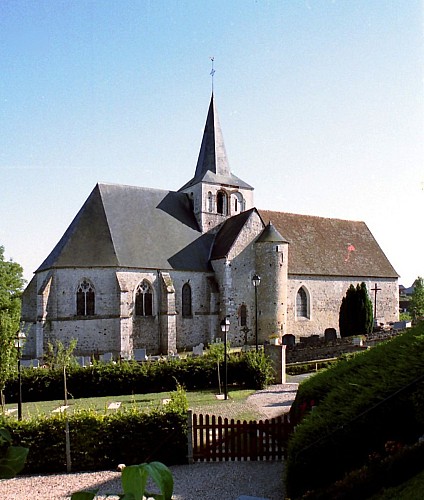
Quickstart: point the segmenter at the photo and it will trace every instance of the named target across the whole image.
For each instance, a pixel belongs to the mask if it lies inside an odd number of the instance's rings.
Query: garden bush
[[[118,464],[134,465],[145,462],[159,461],[169,465],[187,463],[187,415],[179,398],[176,402],[167,409],[156,409],[147,413],[134,408],[112,414],[99,414],[89,410],[82,410],[68,417],[72,466],[73,471],[116,469]],[[17,421],[6,417],[1,418],[0,424],[13,434],[15,444],[30,448],[24,472],[28,474],[41,473],[57,473],[66,471],[65,434],[66,415],[60,414],[55,416],[34,418],[30,420]]]
[[[423,409],[424,395],[424,324],[365,352],[342,359],[332,367],[317,374],[301,384],[291,411],[291,418],[299,423],[289,445],[286,473],[286,483],[289,496],[296,498],[308,490],[323,488],[344,476],[344,474],[361,466],[370,454],[380,451],[389,439],[404,443],[413,443],[424,431]]]
[[[173,391],[178,383],[188,390],[203,390],[217,387],[217,369],[215,361],[205,356],[178,360],[140,363],[132,362],[109,363],[105,364],[97,363],[89,367],[70,367],[67,371],[67,388],[69,396],[76,399],[80,398]],[[228,384],[251,389],[261,389],[272,380],[270,362],[263,352],[250,351],[242,355],[231,354],[228,358]],[[22,393],[24,402],[64,399],[63,370],[58,370],[29,368],[22,370]],[[16,377],[7,382],[5,392],[6,402],[18,402],[18,382]],[[224,367],[221,363],[220,368],[222,381]]]

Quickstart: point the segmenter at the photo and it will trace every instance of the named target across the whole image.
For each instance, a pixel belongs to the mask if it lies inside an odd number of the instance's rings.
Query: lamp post
[[[230,318],[226,317],[220,322],[221,330],[224,334],[224,399],[226,400],[228,399],[227,378],[227,334],[229,329],[230,323],[229,319]]]
[[[15,340],[14,344],[17,349],[18,355],[18,384],[19,388],[18,411],[18,420],[22,420],[22,393],[21,370],[21,350],[23,346],[26,337],[25,333],[24,333],[19,330],[16,334]]]
[[[252,283],[254,287],[255,293],[255,336],[256,352],[258,352],[258,315],[257,294],[257,289],[260,284],[261,280],[260,276],[256,274],[252,277]]]

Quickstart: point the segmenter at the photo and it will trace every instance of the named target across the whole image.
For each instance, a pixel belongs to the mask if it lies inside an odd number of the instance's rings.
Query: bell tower
[[[179,190],[188,194],[192,201],[194,212],[202,232],[207,232],[216,228],[229,217],[240,213],[253,207],[253,187],[243,181],[231,173],[229,166],[221,129],[215,105],[214,94],[212,93],[200,150],[194,177]]]

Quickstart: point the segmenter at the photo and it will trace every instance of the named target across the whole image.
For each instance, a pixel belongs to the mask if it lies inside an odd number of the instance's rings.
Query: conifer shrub
[[[342,300],[339,315],[339,327],[341,337],[345,337],[364,334],[371,333],[373,328],[373,307],[367,291],[366,285],[363,281],[361,284],[357,284],[356,288],[351,284]]]
[[[368,351],[342,359],[332,367],[313,376],[301,384],[291,411],[291,418],[298,424],[289,444],[286,472],[286,483],[289,497],[298,498],[308,490],[324,488],[343,477],[347,473],[362,466],[366,461],[368,456],[381,451],[388,440],[406,444],[415,442],[424,432],[424,420],[422,416],[424,397],[424,358],[422,354],[424,347],[424,324],[381,344]]]

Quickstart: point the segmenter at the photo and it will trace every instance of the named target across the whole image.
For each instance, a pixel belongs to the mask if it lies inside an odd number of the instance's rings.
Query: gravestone
[[[295,337],[293,334],[287,334],[282,336],[282,344],[287,346],[290,347],[294,347],[296,342]]]
[[[205,344],[201,343],[198,345],[193,347],[193,356],[203,356],[203,351],[204,345]]]
[[[108,407],[109,410],[116,410],[120,408],[121,406],[121,402],[113,402],[109,404]]]
[[[63,405],[59,407],[53,410],[52,409],[52,413],[63,413],[68,407],[69,409],[69,405]]]
[[[146,352],[146,349],[142,348],[138,349],[134,349],[133,354],[134,352],[134,357],[135,361],[142,362],[147,361],[148,359]]]
[[[324,336],[325,342],[331,342],[336,341],[337,337],[336,329],[334,328],[326,328],[324,332]]]
[[[38,368],[39,366],[39,360],[37,359],[32,359],[30,360],[21,360],[21,366],[23,367],[27,367]]]
[[[83,356],[78,356],[74,359],[76,359],[76,361],[80,367],[84,367],[86,366],[85,361],[85,357]]]
[[[110,351],[109,353],[105,353],[100,356],[100,361],[104,363],[112,362],[113,360],[113,355]]]

